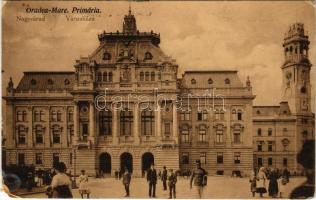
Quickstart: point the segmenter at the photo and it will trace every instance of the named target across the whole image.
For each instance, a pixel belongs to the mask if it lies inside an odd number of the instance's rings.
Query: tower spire
[[[136,20],[134,16],[134,14],[133,16],[131,10],[131,6],[129,3],[129,8],[128,15],[125,15],[123,25],[123,33],[136,33],[137,31]]]

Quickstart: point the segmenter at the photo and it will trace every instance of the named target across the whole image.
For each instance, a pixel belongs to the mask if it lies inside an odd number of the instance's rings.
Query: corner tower
[[[283,78],[282,89],[283,95],[282,100],[288,102],[292,114],[297,115],[302,115],[306,114],[311,113],[311,93],[310,74],[311,64],[308,57],[308,52],[310,43],[307,36],[304,31],[304,24],[300,23],[296,23],[291,25],[289,29],[285,34],[284,42],[283,42],[285,61],[281,68],[283,73]]]

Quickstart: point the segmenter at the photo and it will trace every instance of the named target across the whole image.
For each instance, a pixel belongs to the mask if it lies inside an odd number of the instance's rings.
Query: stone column
[[[155,128],[156,132],[156,135],[158,139],[159,140],[160,140],[162,136],[161,133],[161,107],[158,101],[157,105],[156,116],[155,115],[156,121],[155,119],[156,125],[156,130]]]
[[[89,101],[89,134],[90,140],[94,145],[95,139],[95,123],[94,108],[94,104],[92,100],[90,103]]]
[[[173,105],[173,130],[172,128],[173,132],[173,138],[176,144],[178,144],[178,121],[177,112],[177,108],[174,100]]]
[[[118,111],[116,107],[116,104],[114,104],[112,111],[113,115],[112,122],[112,138],[113,144],[117,144],[118,142]]]
[[[135,144],[139,144],[140,142],[140,138],[139,123],[139,106],[137,102],[135,102],[134,105],[134,113],[133,111],[134,117],[134,121],[133,119],[134,123],[133,125],[134,138],[134,142]]]
[[[77,144],[78,139],[79,135],[79,128],[78,130],[79,124],[78,118],[79,116],[78,109],[78,105],[76,101],[74,103],[74,131],[73,144]]]

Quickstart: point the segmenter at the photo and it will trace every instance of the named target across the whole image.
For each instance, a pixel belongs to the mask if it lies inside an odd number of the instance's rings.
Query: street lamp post
[[[76,182],[76,152],[77,146],[74,146],[74,180],[72,181],[74,181],[73,185],[73,189],[74,189],[78,188]]]

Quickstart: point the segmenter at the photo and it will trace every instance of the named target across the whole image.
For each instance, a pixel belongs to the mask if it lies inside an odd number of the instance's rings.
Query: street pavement
[[[250,184],[248,178],[237,178],[229,177],[210,176],[208,179],[208,184],[204,190],[204,198],[248,198],[253,199],[252,195],[250,191]],[[123,198],[125,195],[125,191],[121,180],[117,180],[113,178],[104,178],[100,179],[90,178],[89,180],[89,184],[91,192],[90,198]],[[131,194],[129,198],[148,198],[148,186],[145,178],[134,178],[131,183],[130,192]],[[194,194],[193,189],[191,190],[189,186],[189,179],[179,177],[176,187],[177,193],[177,198],[186,199],[195,198]],[[284,197],[288,197],[291,191],[305,181],[305,177],[294,177],[296,178],[291,178],[289,183],[285,187],[285,192]],[[162,187],[162,183],[160,180],[157,185],[156,194],[156,198],[168,198],[169,196],[168,191],[163,191]],[[38,194],[24,195],[23,198],[45,198],[46,196],[43,192]],[[75,198],[81,198],[77,188],[72,190],[72,191]],[[264,198],[269,198],[267,193],[266,195],[265,193]],[[259,198],[257,193],[255,198]]]

